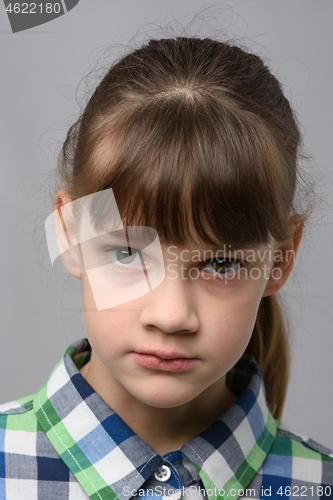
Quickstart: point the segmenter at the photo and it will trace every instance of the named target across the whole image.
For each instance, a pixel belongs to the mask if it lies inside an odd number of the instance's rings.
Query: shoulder
[[[67,498],[70,491],[70,498],[88,498],[81,491],[74,476],[54,448],[41,426],[36,415],[34,405],[35,396],[31,396],[8,403],[0,405],[0,500],[19,499],[56,498]],[[66,486],[70,482],[72,486]]]
[[[48,458],[59,458],[42,428],[39,422],[34,409],[34,400],[35,396],[30,396],[21,399],[0,405],[0,487],[2,478],[17,478],[25,480],[31,480],[36,477],[37,471],[40,476],[41,472],[38,468],[40,465],[43,467]],[[0,498],[2,499],[0,489]],[[44,463],[40,462],[44,459]]]
[[[18,453],[18,446],[21,453],[25,453],[30,455],[35,444],[37,429],[38,431],[38,422],[33,407],[33,400],[34,396],[30,396],[21,399],[0,405],[0,452],[7,453]]]
[[[24,397],[17,400],[2,404],[0,404],[0,415],[11,415],[25,413],[33,408],[33,401],[35,396],[31,394],[31,396]]]
[[[292,447],[295,456],[299,455],[302,456],[311,458],[311,457],[324,460],[333,463],[333,450],[332,450],[310,438],[301,434],[290,428],[286,425],[282,423],[278,422],[278,426],[276,438],[276,444],[280,443],[284,443],[289,441]]]
[[[300,493],[302,488],[309,497],[318,493],[317,488],[321,489],[327,487],[326,493],[333,496],[333,451],[311,439],[291,429],[284,424],[277,422],[278,427],[276,437],[272,446],[262,467],[262,475],[271,478],[271,482],[277,487],[285,485]],[[315,489],[316,493],[311,490]]]
[[[249,492],[258,492],[253,498],[264,498],[268,496],[275,500],[288,497],[303,497],[314,500],[333,499],[333,451],[305,436],[276,421],[277,431],[273,444],[260,468],[248,486]]]

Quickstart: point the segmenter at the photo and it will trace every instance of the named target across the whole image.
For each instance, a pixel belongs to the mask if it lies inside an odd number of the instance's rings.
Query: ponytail
[[[256,360],[260,368],[266,388],[266,397],[272,413],[276,419],[280,419],[281,417],[286,396],[290,365],[289,346],[289,341],[285,324],[281,308],[277,298],[274,294],[270,296],[263,297],[260,304],[254,329],[250,342],[246,350],[246,354],[252,355]]]

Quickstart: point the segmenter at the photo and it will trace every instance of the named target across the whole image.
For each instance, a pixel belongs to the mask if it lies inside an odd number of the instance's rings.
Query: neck
[[[129,393],[117,379],[105,367],[105,373],[101,374],[93,369],[95,358],[92,352],[92,359],[80,370],[85,379],[102,398],[124,421],[130,428],[160,455],[164,455],[182,446],[198,434],[206,429],[224,412],[232,405],[237,398],[226,386],[224,377],[218,380],[195,398],[188,402],[179,406],[168,408],[153,407],[139,400]]]

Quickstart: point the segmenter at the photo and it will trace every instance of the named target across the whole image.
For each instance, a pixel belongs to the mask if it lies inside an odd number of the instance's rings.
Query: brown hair
[[[236,249],[267,243],[272,236],[281,243],[285,240],[291,217],[299,212],[294,202],[298,176],[297,163],[300,135],[293,113],[279,83],[259,57],[231,44],[205,39],[180,37],[173,39],[153,40],[119,60],[104,76],[77,122],[70,128],[59,158],[59,167],[63,182],[73,200],[108,188],[113,189],[124,224],[153,226],[163,241],[181,244],[188,238],[214,244],[229,244]],[[289,362],[288,338],[277,299],[274,295],[262,299],[252,337],[246,351],[257,359],[264,378],[268,402],[275,417],[280,418],[287,389]],[[299,218],[300,223],[308,217],[306,213]],[[195,227],[196,235],[191,234],[191,227]]]

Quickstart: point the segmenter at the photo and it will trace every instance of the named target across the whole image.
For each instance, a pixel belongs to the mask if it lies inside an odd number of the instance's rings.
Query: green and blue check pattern
[[[153,500],[190,498],[213,500],[235,499],[242,496],[256,499],[298,497],[316,500],[333,498],[333,453],[322,446],[289,430],[273,418],[266,402],[265,391],[259,368],[252,357],[243,356],[228,376],[228,386],[239,397],[232,407],[203,432],[174,452],[160,456],[130,429],[127,425],[100,397],[80,374],[79,369],[90,359],[90,346],[85,338],[70,346],[48,380],[34,396],[0,406],[0,500],[87,500],[128,500],[135,493]],[[167,482],[158,482],[153,473],[162,465],[166,465],[172,473]]]

